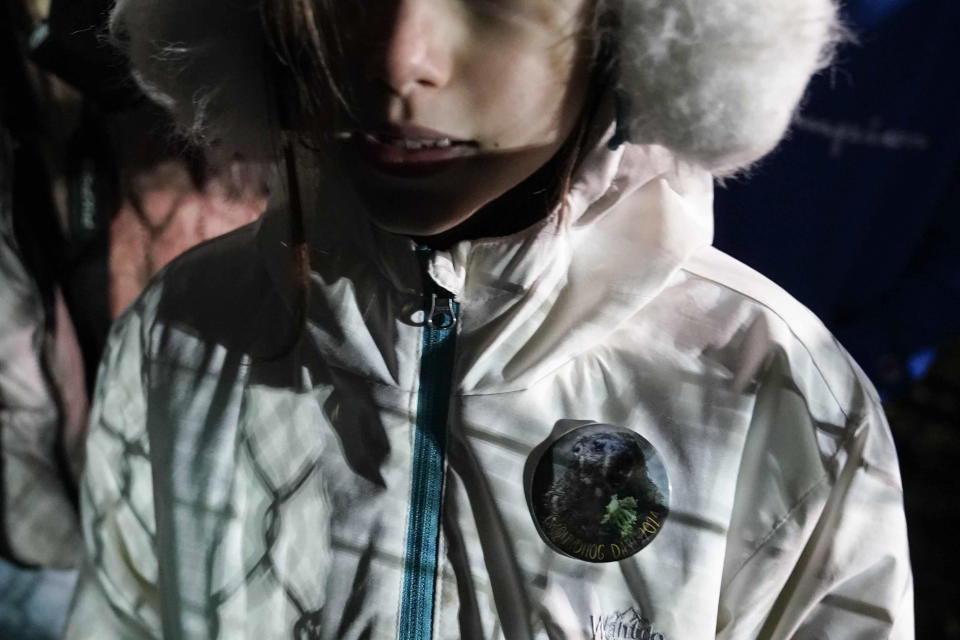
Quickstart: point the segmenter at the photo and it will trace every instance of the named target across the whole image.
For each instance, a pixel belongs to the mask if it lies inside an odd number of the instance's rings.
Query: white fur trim
[[[629,96],[631,141],[661,144],[688,160],[721,174],[746,166],[771,150],[783,135],[811,75],[827,62],[837,33],[835,6],[831,0],[623,0],[620,87]]]

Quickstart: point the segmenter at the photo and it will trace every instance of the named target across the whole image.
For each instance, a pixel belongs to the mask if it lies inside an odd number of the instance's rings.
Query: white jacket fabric
[[[900,480],[894,446],[876,394],[859,369],[813,315],[765,278],[712,248],[712,176],[679,163],[662,148],[624,145],[614,152],[600,146],[583,163],[564,207],[533,227],[509,237],[460,242],[449,250],[420,253],[413,241],[372,228],[344,196],[325,194],[311,239],[311,273],[306,329],[289,350],[295,300],[284,216],[270,212],[259,222],[194,249],[169,266],[114,328],[98,379],[82,498],[89,560],[76,597],[66,638],[511,639],[912,638],[912,593]],[[544,448],[593,422],[643,436],[668,477],[668,512],[649,544],[625,558],[594,562],[554,548],[536,517],[529,476]],[[424,309],[446,305],[443,289],[457,318],[443,338],[453,349],[438,357]]]

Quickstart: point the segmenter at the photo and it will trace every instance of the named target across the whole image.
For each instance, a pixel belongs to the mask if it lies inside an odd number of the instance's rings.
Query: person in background
[[[256,169],[227,162],[217,168],[169,136],[170,124],[164,113],[145,102],[126,74],[122,58],[100,39],[107,2],[38,3],[4,0],[0,1],[0,46],[4,63],[0,70],[0,357],[0,637],[11,640],[45,639],[59,637],[82,552],[76,482],[82,468],[88,405],[87,381],[93,378],[110,322],[132,301],[153,274],[176,255],[199,242],[253,220],[263,208],[262,182]]]

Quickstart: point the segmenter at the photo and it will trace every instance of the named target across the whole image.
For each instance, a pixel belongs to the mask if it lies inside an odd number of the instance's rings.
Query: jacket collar
[[[458,297],[463,311],[458,342],[458,375],[463,393],[522,389],[556,367],[603,340],[663,290],[689,255],[712,241],[712,178],[708,172],[682,163],[661,147],[626,144],[613,151],[605,145],[613,130],[611,126],[581,164],[564,205],[537,224],[510,236],[463,241],[446,250],[433,252],[426,268],[435,282]],[[325,267],[313,270],[313,295],[325,296],[335,280],[347,279],[355,283],[381,281],[400,293],[419,297],[424,288],[414,240],[379,230],[367,220],[357,199],[344,187],[313,175],[305,183],[322,185],[303,199],[308,211],[324,211],[309,228],[312,263]],[[269,273],[289,304],[293,301],[288,225],[280,207],[265,214],[257,237]],[[312,316],[309,322],[322,324],[326,319]]]

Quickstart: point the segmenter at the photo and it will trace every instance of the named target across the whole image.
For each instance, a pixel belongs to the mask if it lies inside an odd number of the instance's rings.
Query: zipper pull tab
[[[457,321],[457,315],[451,297],[432,293],[430,310],[427,319],[427,324],[431,329],[448,330],[454,327]]]

